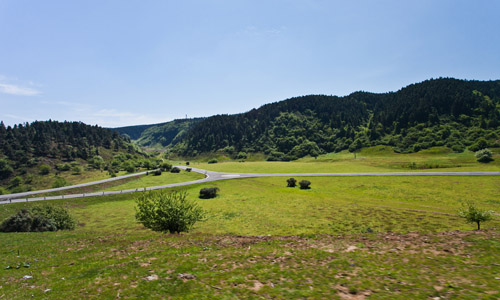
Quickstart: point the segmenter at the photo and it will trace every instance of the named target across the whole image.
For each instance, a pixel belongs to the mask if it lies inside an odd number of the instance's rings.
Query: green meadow
[[[150,231],[135,221],[135,199],[139,193],[68,200],[55,200],[50,203],[68,208],[78,221],[77,230],[40,233],[0,233],[0,299],[125,299],[129,298],[168,299],[232,299],[251,298],[304,299],[470,299],[498,299],[500,295],[500,176],[392,176],[388,177],[298,177],[312,182],[310,190],[286,187],[286,177],[235,179],[185,187],[189,199],[198,203],[207,213],[206,219],[197,223],[191,232],[177,235]],[[193,166],[231,172],[306,172],[320,168],[319,172],[339,172],[343,165],[368,172],[371,165],[375,169],[402,170],[396,165],[411,162],[418,164],[460,164],[462,168],[481,169],[469,156],[450,153],[419,154],[411,157],[395,155],[375,156],[362,152],[354,159],[350,153],[328,155],[289,163],[263,162],[225,162],[214,164],[191,162]],[[484,223],[481,231],[472,230],[476,227],[458,217],[457,212],[463,200],[472,200],[481,208],[495,211],[494,220]],[[0,221],[23,207],[40,204],[27,202],[0,206]],[[200,188],[212,186],[220,188],[219,195],[213,199],[198,199]],[[173,179],[166,174],[161,176],[146,176],[141,178],[140,185],[153,184]],[[183,180],[194,180],[199,174],[181,172]],[[499,165],[493,164],[484,168],[493,171]],[[139,184],[132,181],[123,184]]]
[[[205,162],[191,162],[191,166],[212,171],[229,172],[268,173],[304,173],[313,172],[317,173],[332,172],[346,173],[353,172],[414,172],[423,171],[427,172],[440,171],[456,172],[479,171],[500,171],[500,149],[491,149],[494,153],[495,160],[487,164],[477,162],[473,152],[467,151],[456,153],[445,147],[436,147],[415,153],[405,154],[394,153],[393,149],[388,146],[378,146],[362,149],[354,158],[354,154],[347,151],[322,155],[315,158],[307,157],[291,162],[268,162],[260,160],[253,161],[251,156],[248,161],[237,161],[229,160],[219,157],[219,163],[209,164]]]

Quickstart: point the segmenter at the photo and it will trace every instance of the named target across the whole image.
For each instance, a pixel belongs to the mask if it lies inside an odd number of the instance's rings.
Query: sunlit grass
[[[367,172],[416,172],[420,171],[431,172],[444,171],[448,172],[487,171],[500,171],[500,155],[498,149],[494,149],[496,161],[486,164],[477,162],[472,152],[466,151],[462,153],[451,153],[447,148],[439,147],[421,151],[417,153],[405,154],[394,153],[391,147],[385,146],[378,146],[364,149],[359,153],[353,154],[346,151],[322,155],[317,158],[308,157],[289,162],[277,162],[255,161],[242,162],[238,161],[224,161],[214,164],[210,164],[203,162],[191,162],[192,166],[203,169],[224,172],[269,173],[321,173],[325,172],[334,173]]]
[[[203,174],[192,172],[181,171],[180,173],[176,173],[164,172],[158,176],[154,176],[152,173],[147,176],[143,176],[135,180],[119,185],[104,189],[104,191],[111,191],[124,190],[138,188],[150,187],[183,182],[192,181],[204,178],[206,177]]]

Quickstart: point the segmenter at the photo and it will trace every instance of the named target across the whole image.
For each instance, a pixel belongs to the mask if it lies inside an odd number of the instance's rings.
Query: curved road
[[[107,179],[99,181],[53,189],[14,194],[0,195],[0,204],[34,201],[61,199],[79,198],[97,196],[111,195],[136,192],[140,191],[155,190],[176,187],[222,180],[242,178],[265,177],[334,177],[357,176],[492,176],[499,176],[500,172],[402,172],[380,173],[237,173],[217,172],[194,168],[190,168],[194,171],[205,175],[206,178],[192,181],[145,188],[133,189],[118,191],[100,192],[81,194],[73,194],[58,196],[31,198],[20,198],[32,195],[93,185],[102,183],[145,174],[144,172]],[[178,168],[186,169],[189,167],[183,166],[177,166]]]

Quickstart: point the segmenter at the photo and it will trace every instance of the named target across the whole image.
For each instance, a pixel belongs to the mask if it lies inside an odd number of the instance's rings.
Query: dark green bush
[[[208,161],[208,164],[213,164],[218,162],[218,160],[216,159],[212,159]]]
[[[236,158],[239,159],[247,159],[248,156],[247,153],[243,152],[240,152],[238,153]]]
[[[287,178],[287,187],[295,187],[297,182],[297,180],[293,178],[289,178],[288,180]]]
[[[45,175],[49,174],[51,169],[49,165],[45,164],[43,164],[39,166],[39,172],[41,175]]]
[[[0,231],[5,232],[39,232],[48,231],[67,230],[71,230],[75,228],[76,222],[66,209],[50,205],[43,205],[39,206],[35,206],[30,209],[22,209],[2,222],[0,226]]]
[[[470,146],[469,145],[469,150],[473,151],[475,152],[488,147],[488,145],[487,141],[483,138],[479,138],[475,143]]]
[[[211,187],[207,188],[202,188],[200,191],[200,193],[199,198],[206,199],[215,198],[217,195],[218,190],[219,192],[219,188],[215,187]]]
[[[62,164],[60,164],[56,165],[56,169],[59,171],[69,171],[71,168],[70,164],[66,163]]]
[[[177,167],[173,167],[170,172],[173,173],[180,173],[180,169]]]
[[[56,175],[55,180],[52,185],[52,188],[56,188],[63,187],[67,185],[67,181],[62,177],[57,176]]]
[[[192,168],[186,168],[187,173],[188,172],[191,172],[192,170]]]
[[[450,148],[454,151],[452,152],[458,153],[462,153],[465,149],[465,147],[461,144],[455,144]]]
[[[136,200],[137,205],[136,210],[136,217],[137,221],[146,227],[156,231],[175,233],[185,232],[189,231],[196,222],[204,218],[205,213],[197,204],[186,199],[187,192],[171,192],[162,190],[160,191],[151,191],[142,193]]]
[[[168,171],[167,172],[171,170],[172,169],[172,165],[166,162],[163,162],[160,167],[162,167],[160,168],[164,171]]]
[[[310,189],[310,186],[311,182],[307,180],[303,180],[299,182],[300,188],[301,189]]]
[[[484,149],[480,150],[475,153],[475,157],[478,159],[476,160],[483,163],[487,163],[494,160],[492,157],[492,152],[488,149]]]
[[[160,169],[158,169],[154,171],[153,175],[156,176],[160,176],[162,174],[162,170]]]

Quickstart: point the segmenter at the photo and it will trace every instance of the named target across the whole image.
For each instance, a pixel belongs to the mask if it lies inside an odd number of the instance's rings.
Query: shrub
[[[49,205],[42,205],[40,206],[35,206],[30,209],[22,209],[2,222],[0,226],[0,231],[5,232],[33,232],[54,231],[68,229],[66,230],[71,230],[75,228],[76,222],[66,209]]]
[[[158,169],[154,171],[153,175],[156,176],[160,176],[162,174],[162,170],[160,169]]]
[[[211,164],[218,163],[218,160],[216,159],[212,159],[208,161],[208,164]]]
[[[76,226],[76,222],[74,218],[69,214],[68,210],[63,207],[59,206],[47,205],[42,205],[38,206],[34,206],[31,210],[34,216],[41,216],[52,221],[56,227],[56,230],[73,230]]]
[[[459,211],[459,216],[465,219],[467,223],[476,223],[477,225],[477,230],[480,230],[480,223],[483,222],[487,221],[492,219],[493,211],[487,211],[479,209],[472,201],[466,201],[466,202],[462,204],[462,208]]]
[[[488,145],[487,141],[483,138],[479,138],[475,143],[470,146],[469,145],[469,150],[474,151],[478,151],[487,147],[488,147]]]
[[[73,173],[71,174],[76,175],[80,175],[82,171],[82,168],[79,166],[76,165],[72,167],[72,171]]]
[[[465,147],[463,145],[459,144],[455,144],[450,148],[454,151],[452,152],[458,153],[462,153],[465,149]]]
[[[122,168],[128,173],[131,173],[135,172],[136,168],[133,162],[129,161],[127,161],[122,164]]]
[[[173,167],[170,172],[173,173],[180,173],[180,169],[177,167]]]
[[[190,162],[186,162],[186,165],[189,166],[190,164]]]
[[[240,152],[238,153],[236,158],[239,159],[247,159],[248,156],[247,153],[243,152]]]
[[[273,151],[269,155],[266,160],[269,161],[282,161],[284,158],[285,154],[283,152]]]
[[[45,164],[43,164],[39,166],[39,172],[41,175],[45,175],[49,174],[51,169],[49,165]]]
[[[187,173],[188,172],[191,172],[192,170],[192,168],[186,168]]]
[[[136,200],[137,205],[136,210],[136,217],[137,221],[146,227],[156,231],[175,233],[185,232],[189,231],[196,222],[204,218],[205,213],[197,204],[186,199],[187,194],[185,191],[179,192],[169,192],[164,190],[153,192],[151,191],[142,193]]]
[[[52,188],[56,188],[63,187],[67,185],[67,181],[64,178],[57,176],[56,175],[54,183],[52,184]]]
[[[211,187],[207,188],[202,188],[200,191],[200,193],[199,198],[206,199],[215,198],[217,195],[218,190],[219,192],[219,188],[215,187]]]
[[[289,178],[288,180],[287,178],[287,187],[295,187],[297,182],[297,180],[293,178]]]
[[[171,170],[172,169],[172,165],[166,162],[163,162],[160,167],[162,167],[160,168],[164,171],[168,171],[167,172]]]
[[[307,180],[303,180],[299,182],[300,188],[301,189],[310,189],[310,186],[311,182]]]
[[[476,152],[475,153],[475,157],[476,157],[478,162],[487,163],[491,161],[493,161],[492,154],[492,152],[488,149],[483,149]]]
[[[66,163],[62,164],[60,164],[56,165],[56,169],[60,171],[69,171],[71,168],[70,164]]]

